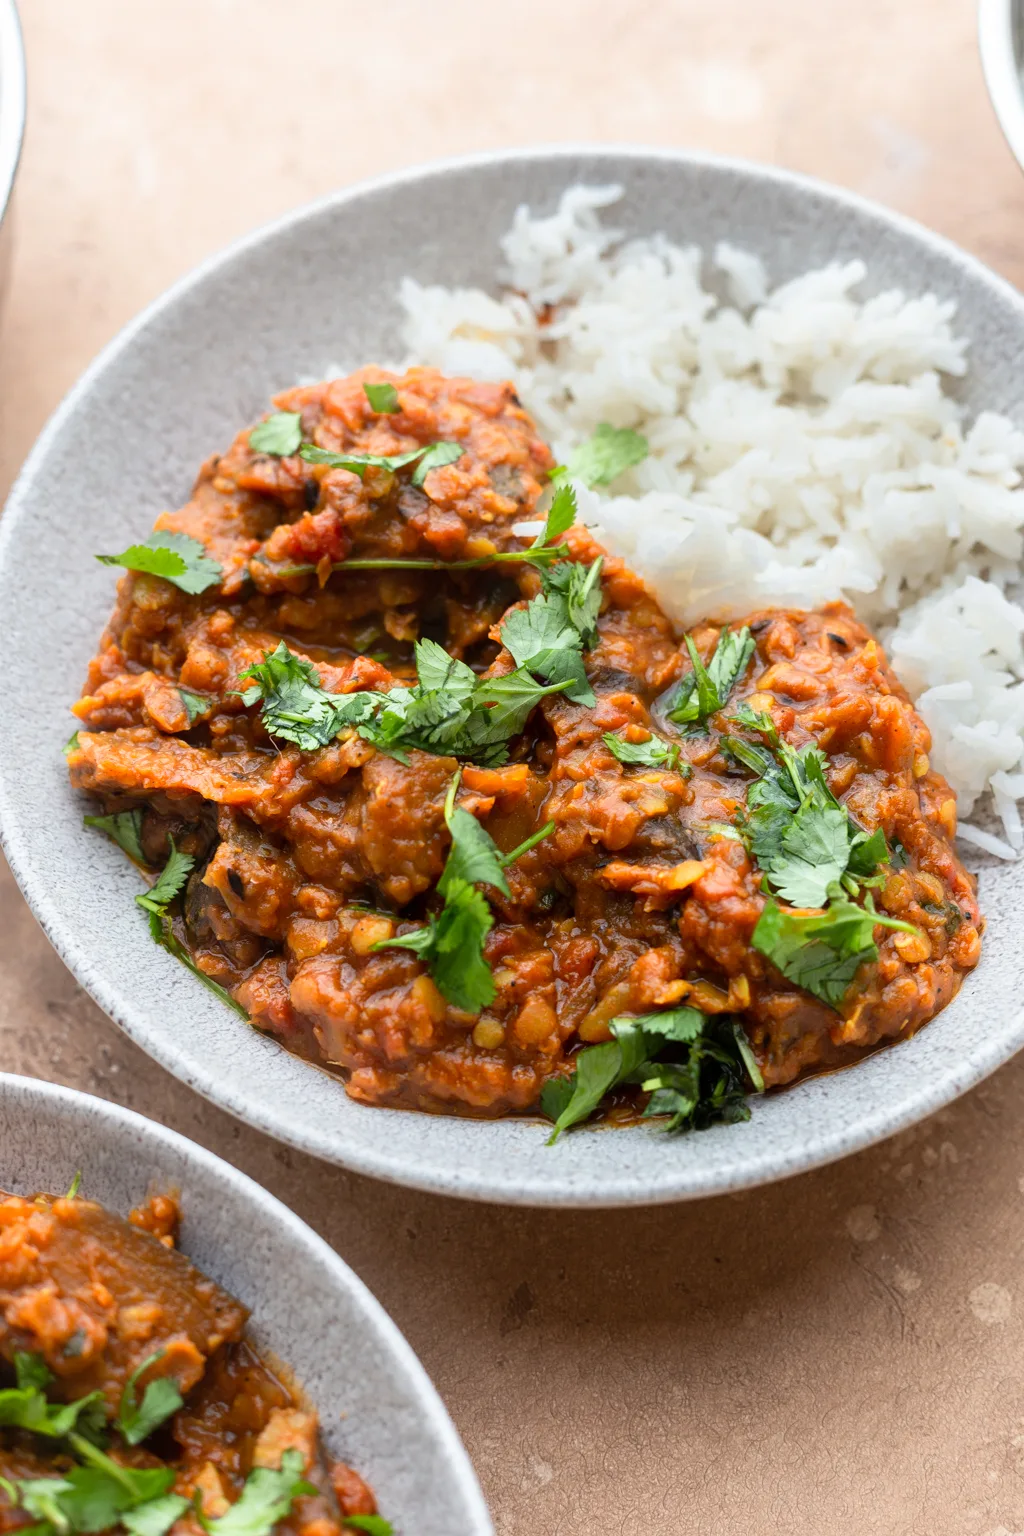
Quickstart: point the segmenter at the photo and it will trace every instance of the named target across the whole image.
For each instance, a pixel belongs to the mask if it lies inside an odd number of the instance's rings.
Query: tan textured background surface
[[[917,1131],[838,1166],[769,1190],[689,1207],[620,1214],[549,1214],[463,1206],[351,1178],[276,1146],[193,1097],[119,1036],[54,957],[5,872],[0,879],[0,1063],[109,1097],[174,1126],[252,1173],[328,1237],[381,1297],[433,1374],[474,1457],[501,1536],[763,1536],[998,1536],[1024,1529],[1024,1058]],[[57,398],[119,325],[195,261],[264,218],[354,178],[453,151],[571,136],[697,145],[775,161],[837,180],[921,218],[1024,282],[1024,186],[991,117],[976,58],[972,0],[686,0],[393,0],[386,8],[343,0],[24,0],[32,108],[21,182],[15,276],[0,348],[0,488],[5,488]]]

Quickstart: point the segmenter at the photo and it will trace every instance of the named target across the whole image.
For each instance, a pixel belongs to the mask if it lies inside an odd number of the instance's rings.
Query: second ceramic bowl
[[[12,240],[11,203],[24,134],[26,110],[26,76],[24,51],[18,15],[14,0],[0,0],[0,300],[5,290]]]
[[[20,1195],[66,1189],[80,1169],[83,1194],[124,1215],[151,1192],[177,1191],[182,1207],[181,1248],[201,1269],[252,1309],[249,1333],[257,1347],[287,1363],[319,1414],[327,1452],[357,1468],[374,1489],[381,1510],[399,1536],[491,1536],[494,1530],[469,1461],[444,1407],[410,1347],[372,1295],[330,1247],[279,1202],[244,1175],[181,1136],[106,1101],[30,1079],[0,1073],[0,1188]]]
[[[980,0],[978,14],[978,30],[979,46],[985,80],[994,109],[1007,142],[1019,165],[1024,169],[1024,46],[1024,17],[1020,0]]]

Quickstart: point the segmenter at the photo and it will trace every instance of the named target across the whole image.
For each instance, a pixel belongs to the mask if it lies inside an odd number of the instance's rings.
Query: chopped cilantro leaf
[[[889,855],[884,831],[878,827],[871,835],[861,830],[856,830],[850,841],[850,848],[847,866],[847,872],[860,880],[873,876],[879,863],[885,862]]]
[[[490,836],[471,813],[458,806],[453,806],[445,813],[452,840],[451,850],[437,888],[443,897],[455,880],[471,885],[479,883],[492,885],[506,897],[510,895],[499,851]]]
[[[793,906],[821,908],[827,904],[829,888],[839,881],[856,895],[860,884],[871,879],[878,864],[889,856],[883,830],[868,833],[853,820],[829,787],[825,774],[826,758],[813,742],[796,749],[780,738],[769,716],[759,716],[743,705],[733,718],[760,731],[772,744],[770,748],[728,736],[721,741],[722,751],[759,776],[748,790],[746,810],[737,818],[740,830],[750,852],[775,892]]]
[[[504,743],[522,731],[530,714],[543,697],[565,691],[565,682],[560,680],[545,686],[537,682],[526,669],[520,668],[503,676],[482,680],[473,699],[484,708],[478,725],[472,716],[467,724],[466,739],[469,745],[476,739],[481,747],[496,742]],[[472,755],[459,750],[456,755]]]
[[[472,695],[465,695],[458,677],[456,691],[393,688],[389,694],[378,695],[379,713],[358,727],[360,734],[380,749],[406,762],[405,749],[414,748],[440,755],[448,755],[493,765],[506,761],[508,740],[522,731],[529,715],[543,696],[563,690],[560,681],[544,687],[523,668],[494,679],[476,679]]]
[[[41,1523],[30,1528],[38,1532],[58,1531],[62,1536],[73,1529],[71,1522],[57,1503],[59,1496],[73,1490],[69,1479],[58,1477],[21,1480],[12,1486],[5,1478],[6,1491],[16,1505],[24,1509]]]
[[[466,451],[458,443],[440,442],[422,446],[401,454],[384,456],[353,453],[337,453],[322,449],[310,443],[303,443],[299,451],[301,457],[308,462],[345,469],[363,478],[368,467],[380,467],[392,472],[413,463],[418,464],[411,481],[415,485],[421,487],[429,471],[455,461]]]
[[[199,1515],[200,1521],[209,1536],[269,1536],[277,1524],[288,1516],[297,1497],[316,1494],[318,1490],[305,1477],[301,1452],[289,1448],[282,1455],[280,1468],[257,1467],[250,1472],[240,1497],[221,1517],[212,1519]]]
[[[767,737],[771,745],[777,748],[780,744],[779,733],[770,714],[766,711],[757,712],[753,710],[748,701],[744,700],[737,705],[734,713],[728,717],[732,722],[745,726],[750,729],[758,731]]]
[[[647,1068],[640,1086],[652,1096],[644,1111],[644,1118],[667,1116],[667,1133],[705,1128],[716,1122],[734,1123],[750,1119],[750,1111],[746,1102],[747,1080],[756,1093],[764,1090],[763,1080],[740,1022],[726,1019],[701,1020],[701,1024],[682,1037],[689,1043],[686,1055],[668,1045]]]
[[[565,696],[573,702],[592,708],[596,703],[596,697],[587,676],[582,651],[574,648],[549,653],[543,653],[534,659],[530,669],[554,685],[564,685]]]
[[[640,1016],[620,1018],[612,1026],[621,1035],[624,1029],[643,1028],[648,1034],[681,1044],[690,1044],[697,1040],[707,1022],[705,1015],[694,1007],[682,1006],[663,1012]]]
[[[46,1365],[41,1353],[15,1351],[13,1357],[18,1389],[34,1388],[42,1390],[54,1380],[53,1374]],[[67,1198],[73,1198],[70,1190]]]
[[[83,826],[103,831],[125,851],[131,859],[140,864],[147,863],[141,844],[142,810],[137,808],[132,810],[101,816],[84,816]]]
[[[175,935],[169,919],[166,915],[150,914],[150,927],[153,938],[176,959],[180,961],[209,991],[244,1019],[249,1020],[248,1012],[226,989],[200,968],[187,948]]]
[[[119,1521],[134,1536],[164,1536],[189,1507],[190,1501],[182,1495],[168,1493],[122,1512]]]
[[[692,1053],[690,1059],[681,1065],[670,1062],[649,1064],[650,1075],[643,1079],[641,1086],[651,1097],[644,1112],[644,1117],[669,1116],[667,1130],[680,1129],[693,1114],[700,1099],[700,1059]]]
[[[582,657],[582,638],[569,617],[566,601],[559,592],[537,594],[523,609],[514,609],[503,622],[501,628],[502,641],[518,664],[552,683],[564,683],[567,696],[575,702],[593,706],[597,701],[585,673]]]
[[[288,457],[296,454],[302,441],[301,412],[276,412],[250,430],[249,445],[256,452],[279,457]]]
[[[438,643],[426,637],[416,642],[415,653],[418,684],[421,688],[428,691],[446,691],[461,700],[469,699],[478,683],[477,676],[467,664],[449,655]]]
[[[208,713],[213,701],[207,696],[200,694],[179,686],[177,690],[186,711],[188,722],[190,726],[198,719]]]
[[[399,413],[401,408],[396,388],[390,382],[381,383],[364,383],[363,388],[367,400],[374,411],[383,414],[392,414]]]
[[[149,1382],[140,1400],[138,1396],[138,1381],[145,1371],[162,1359],[165,1351],[159,1350],[148,1357],[131,1373],[125,1384],[120,1401],[117,1425],[125,1441],[132,1446],[140,1444],[165,1420],[182,1406],[183,1398],[174,1379],[169,1377],[159,1377]]]
[[[742,1073],[747,1060],[740,1048],[741,1026],[733,1024],[731,1038],[721,1029],[718,1038],[703,1035],[691,1050],[688,1060],[680,1064],[671,1061],[654,1063],[652,1073],[640,1085],[652,1095],[644,1113],[644,1118],[668,1116],[667,1132],[704,1128],[714,1122],[737,1123],[751,1118]],[[760,1079],[760,1072],[757,1079],[751,1079],[756,1091]]]
[[[580,643],[579,633],[568,619],[565,602],[559,596],[542,593],[535,597],[523,608],[513,609],[502,622],[501,631],[502,641],[519,666],[529,665],[537,658],[561,650],[578,648]]]
[[[600,423],[590,438],[571,453],[565,465],[555,472],[558,476],[567,476],[581,480],[589,486],[607,486],[628,469],[643,461],[650,451],[647,438],[629,428],[616,428],[607,423]]]
[[[555,677],[545,686],[522,667],[502,677],[478,678],[466,664],[448,656],[434,641],[422,640],[416,646],[418,680],[415,688],[397,686],[388,691],[336,695],[325,692],[313,665],[289,650],[284,642],[241,675],[240,681],[254,680],[240,696],[247,706],[261,702],[263,724],[271,735],[291,742],[308,752],[326,745],[345,727],[351,727],[379,750],[407,763],[410,748],[492,764],[505,761],[509,739],[521,732],[530,713],[544,696],[574,688],[577,677]]]
[[[169,837],[170,853],[163,870],[157,880],[147,892],[135,897],[136,903],[151,915],[151,928],[153,927],[152,918],[161,919],[165,916],[169,905],[181,891],[195,863],[194,857],[181,852],[176,848],[173,839]]]
[[[344,1516],[342,1522],[343,1526],[365,1533],[365,1536],[393,1536],[393,1527],[391,1522],[377,1514],[359,1514]]]
[[[443,996],[458,1007],[476,1013],[495,999],[493,974],[483,955],[484,942],[495,921],[485,898],[475,885],[491,885],[507,898],[510,894],[503,870],[555,829],[550,822],[508,855],[502,855],[487,832],[471,813],[454,804],[460,775],[455,775],[446,798],[445,817],[453,842],[436,890],[445,902],[439,915],[430,917],[425,925],[404,935],[378,942],[373,949],[408,948],[425,963]]]
[[[575,1071],[570,1079],[550,1079],[541,1093],[541,1110],[556,1122],[548,1143],[554,1142],[563,1131],[589,1117],[613,1089],[623,1084],[637,1084],[652,1095],[644,1116],[669,1116],[668,1131],[703,1127],[718,1119],[732,1120],[749,1118],[745,1097],[745,1073],[756,1091],[763,1091],[763,1080],[740,1024],[725,1019],[711,1020],[694,1008],[684,1006],[664,1012],[612,1020],[612,1041],[582,1048],[575,1057]]]
[[[691,698],[686,705],[679,705],[669,716],[680,723],[693,719],[704,722],[719,708],[719,696],[709,672],[705,667],[691,637],[687,634],[684,638],[691,662],[694,685]]]
[[[427,447],[415,468],[411,477],[412,486],[422,487],[428,474],[435,469],[441,468],[458,460],[466,452],[459,444],[450,442],[438,442]]]
[[[755,641],[749,629],[745,626],[736,632],[726,627],[721,631],[716,649],[708,667],[709,675],[714,685],[720,701],[719,708],[723,707],[734,687],[746,671],[755,651]]]
[[[564,604],[569,623],[577,630],[584,647],[591,648],[597,640],[597,622],[602,600],[600,577],[604,557],[598,557],[588,567],[573,561],[563,561],[542,572],[542,582],[546,593],[550,596],[557,593]]]
[[[377,947],[404,947],[413,950],[425,964],[443,996],[457,1007],[476,1014],[495,999],[495,986],[491,970],[483,956],[483,945],[495,921],[485,898],[475,887],[453,877],[446,884],[444,905],[439,916],[430,918],[426,926],[403,936],[381,942]]]
[[[539,1111],[549,1120],[555,1123],[559,1134],[572,1123],[576,1123],[575,1115],[570,1123],[566,1118],[569,1107],[575,1100],[577,1081],[577,1073],[575,1068],[569,1077],[551,1077],[543,1085],[539,1100]],[[548,1139],[548,1145],[555,1138],[555,1132]]]
[[[451,881],[458,879],[470,884],[490,884],[506,897],[511,895],[503,872],[527,851],[542,841],[554,831],[554,823],[550,821],[507,854],[502,854],[489,834],[472,814],[455,804],[461,769],[453,778],[446,798],[445,817],[452,841],[450,853],[436,890],[444,897]]]
[[[475,888],[476,882],[494,885],[504,896],[510,895],[500,854],[488,833],[469,812],[453,804],[459,775],[455,775],[446,801],[445,816],[453,842],[437,890],[445,900],[440,915],[430,917],[426,925],[405,935],[379,942],[374,948],[410,948],[425,963],[443,995],[456,1006],[475,1013],[494,1000],[495,990],[492,972],[483,957],[483,945],[494,921],[486,900]]]
[[[605,1043],[582,1048],[576,1055],[574,1072],[570,1081],[571,1091],[567,1100],[560,1080],[556,1079],[544,1086],[539,1103],[543,1112],[549,1115],[556,1110],[554,1127],[548,1141],[553,1144],[565,1130],[589,1117],[613,1088],[626,1081],[648,1057],[648,1042],[641,1028],[635,1028]]]
[[[61,1439],[73,1431],[81,1418],[94,1431],[103,1424],[103,1393],[95,1391],[69,1404],[49,1404],[40,1385],[19,1386],[0,1391],[0,1425],[25,1430],[47,1438]]]
[[[554,684],[563,684],[568,699],[592,708],[597,700],[584,670],[583,649],[596,641],[596,622],[602,598],[600,579],[602,560],[599,556],[588,568],[573,562],[561,563],[542,573],[543,591],[529,601],[524,608],[513,609],[500,625],[502,641],[519,666]]]
[[[796,907],[824,907],[829,886],[841,880],[846,871],[850,853],[850,824],[846,811],[840,808],[816,803],[815,799],[807,798],[788,822],[780,837],[778,852],[763,867],[772,885],[783,900]]]
[[[206,555],[204,544],[188,535],[164,531],[155,531],[143,543],[130,546],[120,554],[95,556],[101,563],[121,566],[128,570],[155,575],[167,580],[189,595],[199,594],[220,583],[223,577],[222,566]]]
[[[119,1486],[127,1496],[126,1503],[127,1507],[162,1495],[174,1480],[173,1468],[163,1467],[151,1468],[131,1466],[113,1459],[102,1449],[75,1433],[69,1436],[70,1443],[81,1461]]]
[[[606,745],[619,762],[623,764],[666,769],[670,771],[682,771],[686,778],[693,772],[688,763],[680,766],[680,749],[677,744],[667,742],[653,734],[644,742],[629,741],[620,734],[607,732],[602,735]]]
[[[749,800],[747,810],[738,814],[737,819],[740,836],[756,864],[764,871],[769,871],[777,858],[781,857],[783,839],[794,815],[794,807],[787,801],[771,801],[751,807]]]
[[[68,1438],[82,1465],[75,1466],[59,1480],[62,1486],[55,1488],[53,1479],[40,1479],[18,1485],[22,1504],[29,1512],[50,1520],[62,1532],[72,1531],[86,1533],[103,1531],[124,1522],[127,1514],[166,1496],[174,1480],[174,1469],[169,1467],[134,1468],[114,1460],[79,1434],[73,1432]],[[152,1529],[143,1527],[141,1536],[149,1536]]]
[[[194,857],[178,851],[172,838],[168,838],[171,852],[160,876],[149,890],[135,897],[135,902],[147,912],[152,938],[183,964],[213,993],[242,1017],[248,1019],[247,1011],[219,983],[202,971],[189,951],[175,935],[168,912],[169,905],[180,893],[194,865]],[[107,818],[86,818],[86,823],[101,823]],[[139,862],[146,862],[140,847]]]
[[[577,505],[575,492],[571,484],[562,484],[557,487],[548,508],[543,528],[534,540],[533,549],[540,549],[553,544],[574,524],[577,514]]]
[[[379,467],[393,472],[421,457],[426,448],[414,449],[403,454],[387,456],[337,452],[323,449],[311,443],[303,442],[298,455],[307,462],[323,465],[329,468],[340,468],[345,469],[363,478],[368,467]]]
[[[690,635],[684,637],[693,670],[682,679],[668,716],[674,722],[705,727],[710,716],[723,709],[733,688],[742,677],[754,653],[755,643],[747,626],[736,632],[726,627],[720,632],[713,657],[705,668]]]
[[[470,709],[454,693],[397,687],[387,693],[354,695],[341,723],[355,727],[357,734],[381,751],[405,765],[409,762],[408,749],[414,747],[443,755],[445,739],[452,739],[466,719]]]
[[[404,746],[413,744],[404,740],[406,732],[406,711],[417,698],[416,690],[396,688],[387,693],[361,692],[339,697],[334,718],[336,732],[351,727],[364,739],[386,754],[405,764],[409,762]],[[451,695],[442,695],[430,704],[424,695],[421,700],[421,724],[436,725],[458,708]]]
[[[864,962],[878,960],[878,950],[873,937],[876,925],[909,933],[917,932],[912,925],[876,912],[869,893],[863,907],[849,900],[837,883],[830,888],[828,909],[820,912],[793,912],[779,906],[773,898],[768,900],[753,934],[751,944],[777,967],[787,978],[836,1009],[843,1000],[858,969]]]
[[[269,735],[294,743],[303,750],[312,751],[329,743],[337,735],[345,708],[351,709],[351,700],[364,699],[366,695],[333,695],[326,692],[313,665],[292,652],[282,640],[275,651],[240,674],[239,682],[252,680],[249,688],[241,692],[242,701],[247,707],[261,700],[263,724]]]
[[[737,1052],[747,1072],[751,1085],[756,1093],[765,1093],[765,1082],[746,1031],[738,1020],[733,1020],[731,1030]]]
[[[72,734],[64,745],[62,749],[63,754],[68,757],[74,752],[79,750],[79,730],[76,729]]]
[[[836,1009],[842,1001],[857,971],[863,963],[877,959],[878,951],[873,940],[859,948],[850,946],[841,932],[831,933],[829,913],[803,914],[786,911],[770,898],[754,931],[751,944],[775,965],[787,978]],[[826,942],[831,937],[836,943]]]
[[[82,1170],[78,1169],[74,1176],[67,1192],[65,1198],[71,1200],[77,1197],[82,1183]]]
[[[721,738],[719,744],[724,755],[731,757],[758,776],[767,776],[768,781],[774,784],[780,777],[774,756],[762,744],[748,742],[738,737],[727,736]],[[783,803],[790,804],[792,800],[792,790],[788,779],[784,779],[780,787]]]

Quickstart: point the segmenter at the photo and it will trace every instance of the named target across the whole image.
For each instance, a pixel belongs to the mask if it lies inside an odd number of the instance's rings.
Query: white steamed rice
[[[877,630],[934,736],[933,761],[955,787],[961,812],[995,809],[1004,835],[961,823],[961,835],[977,849],[1013,859],[1024,844],[1019,802],[1024,795],[1024,611],[1005,592],[1019,578],[1024,522],[1024,434],[1006,417],[986,412],[970,423],[943,383],[966,372],[966,342],[953,332],[954,305],[894,290],[858,300],[863,262],[836,262],[773,289],[760,258],[720,242],[708,264],[700,251],[659,237],[627,241],[599,220],[621,189],[574,186],[565,192],[555,215],[538,219],[521,206],[503,243],[505,295],[402,283],[410,360],[485,379],[511,378],[560,461],[601,422],[635,428],[649,440],[650,456],[616,482],[613,496],[577,487],[582,517],[645,577],[668,613],[683,625],[708,616],[735,617],[770,602],[804,607],[843,597]]]

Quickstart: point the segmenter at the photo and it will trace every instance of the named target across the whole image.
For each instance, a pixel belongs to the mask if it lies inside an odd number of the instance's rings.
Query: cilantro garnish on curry
[[[561,1134],[596,1113],[652,1117],[671,1131],[746,1117],[748,1097],[914,1032],[948,1002],[979,955],[982,926],[971,879],[954,855],[955,797],[929,764],[929,735],[872,637],[843,604],[812,612],[774,609],[677,633],[641,581],[577,523],[574,484],[607,485],[648,453],[640,434],[606,424],[559,467],[509,386],[368,368],[350,378],[286,392],[273,413],[203,467],[190,502],[124,555],[117,606],[76,708],[81,726],[66,749],[73,783],[100,803],[87,825],[112,837],[156,882],[140,899],[155,939],[257,1027],[337,1073],[360,1102],[488,1116],[541,1111]]]
[[[78,1175],[65,1197],[0,1195],[0,1225],[5,1236],[0,1259],[0,1529],[32,1536],[80,1536],[121,1529],[133,1536],[341,1536],[356,1530],[389,1536],[391,1529],[362,1478],[344,1463],[328,1464],[320,1450],[317,1416],[245,1338],[246,1309],[197,1270],[176,1248],[179,1213],[175,1200],[157,1195],[124,1220],[80,1195]]]

